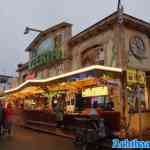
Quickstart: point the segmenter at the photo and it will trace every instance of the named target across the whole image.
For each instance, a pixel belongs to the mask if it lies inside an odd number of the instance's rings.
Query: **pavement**
[[[68,130],[63,130],[63,128],[58,128],[54,127],[48,128],[44,127],[43,129],[43,127],[39,127],[36,125],[37,126],[33,125],[23,125],[22,127],[24,128],[31,129],[35,131],[46,133],[58,136],[65,138],[72,139],[72,141],[75,137],[72,132],[66,131]]]
[[[58,136],[52,135],[53,134],[48,134],[40,132],[36,132],[32,130],[20,128],[17,127],[14,131],[14,133],[13,137],[6,137],[0,138],[0,150],[75,150],[72,140]]]

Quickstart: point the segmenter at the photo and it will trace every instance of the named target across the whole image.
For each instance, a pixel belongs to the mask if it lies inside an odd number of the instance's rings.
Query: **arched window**
[[[96,64],[103,65],[104,65],[104,48],[101,46],[100,46],[96,48]]]
[[[85,50],[81,53],[81,58],[83,68],[84,67],[97,64],[100,65],[104,65],[104,47],[101,45],[97,45],[93,46]]]

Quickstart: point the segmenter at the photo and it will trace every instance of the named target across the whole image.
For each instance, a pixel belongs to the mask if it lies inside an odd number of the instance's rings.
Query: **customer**
[[[5,111],[5,126],[8,131],[8,135],[10,135],[11,137],[12,133],[13,119],[14,111],[11,103],[8,103],[6,108]]]
[[[5,116],[5,110],[3,106],[2,102],[0,102],[0,137],[3,133],[4,124]]]
[[[63,125],[63,120],[64,114],[62,109],[61,108],[60,103],[58,103],[55,108],[56,116],[57,127],[59,128],[60,127]]]

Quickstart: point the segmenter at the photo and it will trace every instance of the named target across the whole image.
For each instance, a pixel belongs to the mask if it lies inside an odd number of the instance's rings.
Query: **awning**
[[[85,86],[89,86],[96,83],[96,81],[95,79],[90,77],[86,79],[80,80],[73,82],[68,83],[64,82],[63,84],[63,82],[59,84],[54,84],[53,81],[56,81],[60,79],[64,79],[71,76],[86,72],[96,70],[101,71],[105,71],[121,73],[122,71],[122,69],[118,68],[102,66],[98,65],[93,65],[95,66],[92,66],[84,68],[74,71],[60,75],[54,77],[46,78],[48,79],[34,80],[28,80],[23,83],[17,87],[9,90],[7,90],[3,93],[6,95],[7,95],[11,94],[18,97],[19,96],[27,96],[37,94],[44,92],[44,88],[42,87],[46,86],[46,88],[50,91],[65,90],[70,89],[74,89],[79,88]]]

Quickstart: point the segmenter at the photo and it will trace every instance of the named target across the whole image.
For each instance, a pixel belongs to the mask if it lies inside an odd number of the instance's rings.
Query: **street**
[[[31,130],[19,128],[17,128],[15,132],[13,137],[6,137],[2,139],[1,137],[0,142],[0,150],[74,150],[74,145],[73,145],[71,140],[67,139],[61,137],[48,134],[40,133],[41,132],[36,132]]]

